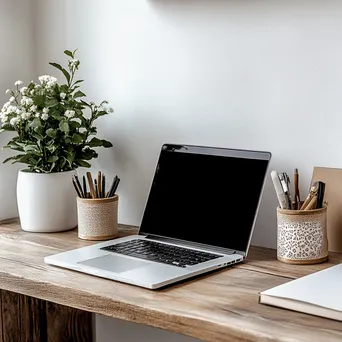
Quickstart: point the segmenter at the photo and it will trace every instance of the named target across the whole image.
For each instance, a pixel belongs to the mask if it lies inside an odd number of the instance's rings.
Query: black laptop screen
[[[258,152],[233,150],[183,145],[164,145],[161,151],[141,225],[140,233],[157,235],[242,251],[246,251],[248,246],[261,195],[270,156],[268,152]]]

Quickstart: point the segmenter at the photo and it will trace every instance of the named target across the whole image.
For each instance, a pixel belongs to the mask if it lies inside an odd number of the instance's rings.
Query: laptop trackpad
[[[111,255],[103,256],[87,260],[79,263],[85,265],[100,269],[107,271],[118,273],[124,272],[130,270],[148,265],[148,263],[123,257]]]

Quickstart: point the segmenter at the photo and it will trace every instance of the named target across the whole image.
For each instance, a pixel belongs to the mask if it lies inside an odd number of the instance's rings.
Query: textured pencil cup
[[[280,209],[278,206],[277,211],[277,256],[278,260],[286,263],[299,264],[311,264],[320,263],[328,260],[327,218],[327,206],[319,209],[303,211],[297,210],[292,210]]]
[[[115,197],[108,198],[90,199],[77,197],[78,232],[78,236],[80,239],[93,240],[106,240],[116,238],[118,235],[118,195],[113,196]]]

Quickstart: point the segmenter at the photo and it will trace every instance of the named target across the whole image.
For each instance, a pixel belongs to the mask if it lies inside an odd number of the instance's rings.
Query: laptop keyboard
[[[187,266],[191,266],[221,257],[223,256],[220,255],[194,250],[176,246],[164,244],[147,240],[137,239],[113,245],[107,246],[100,249],[134,257],[141,259],[163,263],[183,268]]]

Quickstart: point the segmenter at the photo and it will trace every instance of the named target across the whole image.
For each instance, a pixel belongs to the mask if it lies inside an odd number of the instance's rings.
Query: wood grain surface
[[[292,265],[279,262],[276,258],[276,251],[269,249],[252,247],[246,260],[241,264],[155,291],[145,289],[44,264],[43,260],[45,256],[95,243],[77,239],[77,230],[62,233],[40,234],[24,232],[17,223],[0,225],[0,288],[59,304],[90,312],[97,313],[129,321],[148,325],[184,334],[208,341],[342,341],[342,326],[341,322],[321,318],[259,304],[259,292],[301,276],[314,272],[342,261],[342,256],[335,253],[330,254],[329,262],[315,265]],[[120,236],[136,233],[136,227],[120,226]]]

